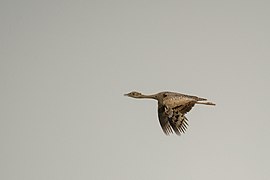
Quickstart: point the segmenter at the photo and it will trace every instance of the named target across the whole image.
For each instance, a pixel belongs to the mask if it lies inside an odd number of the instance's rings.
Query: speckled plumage
[[[185,116],[185,114],[191,110],[194,106],[195,104],[216,105],[213,103],[205,101],[207,100],[207,99],[189,95],[173,92],[161,92],[156,94],[150,95],[144,95],[140,93],[134,91],[132,92],[124,95],[135,98],[145,98],[154,99],[158,101],[158,116],[161,127],[163,131],[166,135],[171,135],[169,134],[175,133],[178,135],[185,132],[187,128],[188,124],[188,120]]]

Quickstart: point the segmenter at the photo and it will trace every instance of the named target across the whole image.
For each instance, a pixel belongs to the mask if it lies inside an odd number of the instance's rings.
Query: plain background
[[[269,102],[270,52],[270,1],[243,1],[239,0],[213,1],[196,1],[192,0],[170,1],[108,1],[30,1],[1,0],[0,5],[0,112],[0,179],[7,180],[90,180],[116,179],[121,180],[133,179],[148,180],[180,179],[191,180],[222,180],[235,179],[242,180],[270,180]],[[186,133],[179,137],[175,135],[165,136],[160,127],[157,117],[157,102],[149,100],[138,100],[124,97],[123,94],[133,90],[141,91],[146,94],[167,90],[205,97],[217,103],[216,107],[198,105],[187,115],[190,125]]]

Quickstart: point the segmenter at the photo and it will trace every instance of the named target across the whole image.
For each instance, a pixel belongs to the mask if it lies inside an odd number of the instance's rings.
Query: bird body
[[[163,131],[166,135],[172,134],[173,132],[177,134],[178,135],[185,132],[187,128],[188,124],[188,120],[185,116],[185,114],[191,110],[194,106],[195,104],[214,105],[216,105],[214,103],[210,102],[207,101],[207,99],[189,95],[173,92],[161,92],[156,94],[150,95],[144,95],[138,92],[134,91],[124,95],[134,98],[137,98],[154,99],[158,101],[158,115],[159,121]]]

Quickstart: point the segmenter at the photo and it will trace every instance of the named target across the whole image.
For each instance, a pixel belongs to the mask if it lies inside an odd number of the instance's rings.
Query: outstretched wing
[[[169,135],[173,133],[174,131],[177,135],[181,135],[179,134],[184,133],[188,126],[188,120],[180,111],[181,107],[180,109],[179,107],[171,109],[166,107],[166,106],[159,104],[158,109],[158,111],[159,121],[163,131],[166,135]]]
[[[179,108],[175,108],[173,109],[172,110],[172,117],[169,117],[169,122],[172,128],[177,135],[181,135],[181,133],[185,133],[186,130],[188,126],[188,120],[180,110]]]
[[[160,104],[158,104],[158,116],[161,127],[163,131],[166,135],[170,135],[170,133],[173,133],[172,128],[169,122],[169,119],[168,115],[165,111],[165,106],[164,106]]]
[[[159,103],[158,110],[160,124],[165,134],[168,135],[174,132],[178,135],[185,132],[188,126],[188,120],[185,116],[185,114],[191,110],[194,106],[198,98],[199,99],[204,100],[203,98],[199,98],[194,96],[187,96],[180,94],[175,94],[165,93],[165,95],[162,103],[163,104]]]

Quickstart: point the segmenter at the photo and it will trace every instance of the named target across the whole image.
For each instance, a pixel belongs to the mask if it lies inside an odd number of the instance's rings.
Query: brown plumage
[[[156,94],[150,95],[144,95],[138,92],[134,91],[124,95],[134,98],[143,98],[154,99],[158,101],[158,113],[159,121],[164,133],[168,135],[172,134],[174,132],[178,135],[185,132],[187,128],[188,124],[188,120],[185,116],[185,114],[191,110],[195,104],[214,105],[216,105],[214,103],[210,102],[207,101],[207,99],[198,97],[196,96],[187,95],[179,93],[171,92],[161,92]]]

